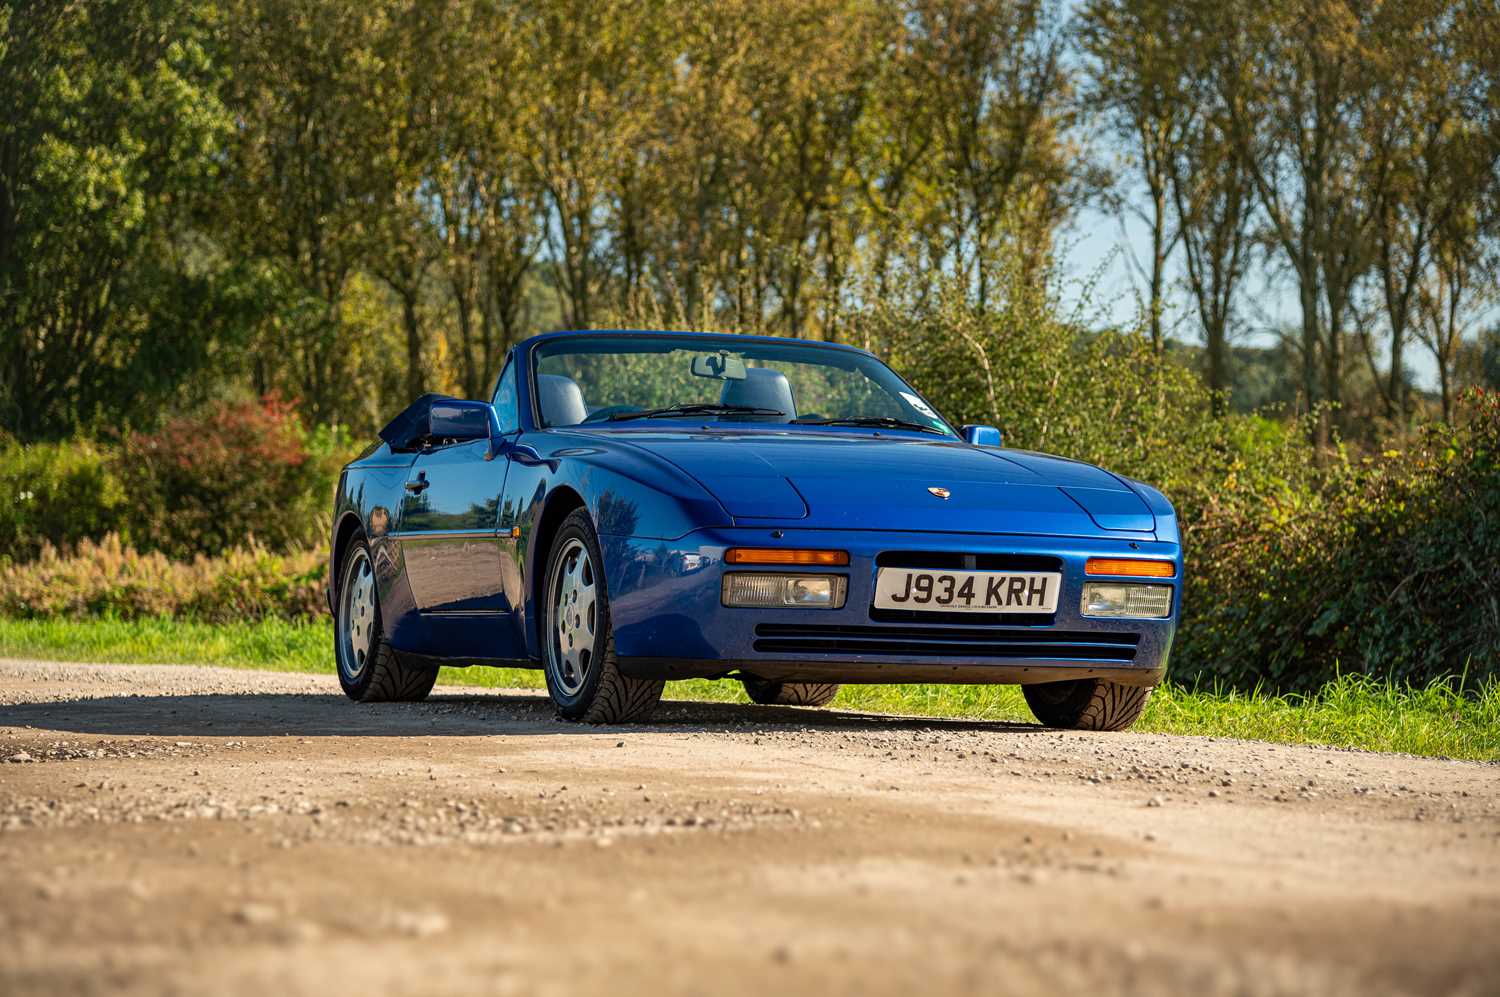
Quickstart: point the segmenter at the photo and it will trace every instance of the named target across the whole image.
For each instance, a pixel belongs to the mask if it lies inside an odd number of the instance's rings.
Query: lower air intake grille
[[[947,551],[883,551],[876,556],[877,567],[894,567],[940,569],[1062,571],[1063,561],[1056,556],[1013,553],[992,553],[970,554]]]
[[[757,624],[754,651],[766,653],[953,657],[961,660],[1014,658],[1086,660],[1130,663],[1134,660],[1139,639],[1137,634],[1045,630],[1041,631],[1011,630],[988,627],[926,626],[861,626],[797,624]]]

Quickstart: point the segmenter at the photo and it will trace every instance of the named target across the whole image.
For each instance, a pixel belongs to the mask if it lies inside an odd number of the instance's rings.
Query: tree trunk
[[[1153,180],[1151,184],[1152,204],[1152,267],[1150,275],[1150,329],[1151,341],[1154,352],[1161,354],[1164,348],[1162,324],[1164,272],[1165,268],[1166,246],[1165,228],[1166,224],[1165,189],[1160,182]]]
[[[420,326],[417,309],[416,290],[401,291],[403,322],[406,333],[407,359],[407,389],[409,398],[415,399],[423,393],[425,380],[422,365],[422,347]]]
[[[477,398],[481,390],[474,356],[472,339],[473,333],[468,292],[455,279],[454,284],[455,303],[461,348],[463,390],[466,398]]]
[[[1212,408],[1215,415],[1223,415],[1227,407],[1226,393],[1228,388],[1227,364],[1225,334],[1225,321],[1223,316],[1218,316],[1213,323],[1205,326],[1205,332],[1208,366],[1208,381],[1212,394]]]
[[[1318,298],[1315,280],[1310,274],[1299,278],[1299,294],[1302,311],[1302,332],[1301,337],[1303,392],[1310,411],[1318,399],[1318,365],[1319,344],[1321,338],[1318,317]],[[1320,443],[1327,442],[1319,428]]]
[[[1340,405],[1342,400],[1343,351],[1343,330],[1342,325],[1343,303],[1335,299],[1329,301],[1329,320],[1323,358],[1324,397],[1330,404],[1331,409]],[[1342,412],[1328,410],[1320,421],[1331,424],[1343,422]],[[1328,429],[1320,430],[1324,438],[1322,442],[1327,443],[1330,435]]]
[[[977,282],[977,307],[981,313],[987,309],[989,293],[988,278],[988,243],[982,218],[976,210],[975,254]]]

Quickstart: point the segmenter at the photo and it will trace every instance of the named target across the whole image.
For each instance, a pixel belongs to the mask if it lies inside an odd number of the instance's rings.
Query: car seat
[[[780,415],[741,415],[728,417],[737,420],[786,422],[796,417],[796,409],[789,381],[783,373],[772,368],[747,368],[745,378],[725,380],[720,399],[722,404],[754,407],[774,410],[784,414]]]
[[[549,426],[572,426],[581,424],[588,414],[581,389],[573,379],[564,375],[538,374],[536,378],[539,406],[544,423]]]

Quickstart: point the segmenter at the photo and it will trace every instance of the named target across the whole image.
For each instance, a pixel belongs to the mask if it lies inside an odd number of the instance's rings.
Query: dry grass
[[[0,564],[0,616],[25,619],[109,617],[119,619],[171,617],[210,622],[227,622],[274,617],[305,620],[323,612],[327,554],[312,549],[278,555],[258,546],[236,549],[215,557],[197,556],[190,560],[173,560],[160,553],[142,553],[124,545],[116,534],[97,542],[83,540],[75,550],[63,552],[47,544],[35,561]]]

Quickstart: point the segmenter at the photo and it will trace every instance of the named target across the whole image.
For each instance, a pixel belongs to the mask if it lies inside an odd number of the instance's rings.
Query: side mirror
[[[966,425],[961,428],[964,441],[972,445],[998,447],[1003,446],[1001,431],[995,427],[982,425]]]
[[[460,441],[487,440],[492,437],[492,426],[497,425],[491,404],[477,401],[443,399],[432,403],[429,410],[428,429],[428,438],[434,440],[444,439]]]

